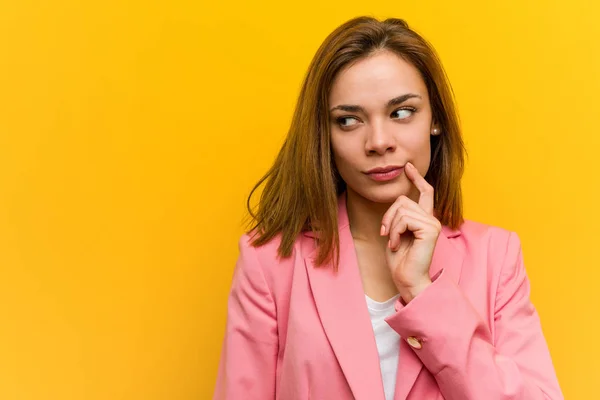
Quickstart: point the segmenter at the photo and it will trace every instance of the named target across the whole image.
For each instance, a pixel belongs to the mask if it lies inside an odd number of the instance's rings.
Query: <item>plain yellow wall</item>
[[[0,398],[4,400],[102,400],[209,399],[213,389],[225,320],[225,304],[237,251],[246,194],[272,162],[285,135],[303,75],[318,45],[337,25],[359,14],[402,17],[434,44],[443,59],[455,91],[470,157],[464,181],[466,217],[519,232],[532,285],[532,298],[538,308],[562,388],[568,399],[600,399],[598,297],[600,292],[598,163],[600,90],[600,6],[591,0],[551,1],[309,1],[302,3],[155,1],[55,1],[7,0],[0,2],[0,328]]]

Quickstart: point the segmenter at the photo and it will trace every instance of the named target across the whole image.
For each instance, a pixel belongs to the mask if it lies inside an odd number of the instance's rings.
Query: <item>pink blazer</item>
[[[235,269],[228,304],[227,321],[214,399],[239,400],[385,400],[377,350],[357,263],[357,258],[349,226],[344,192],[339,198],[340,268],[336,276],[331,267],[315,268],[312,262],[317,253],[312,234],[308,232],[298,236],[291,258],[279,260],[275,257],[280,237],[259,248],[250,247],[246,234],[239,241],[240,254]],[[428,400],[563,399],[537,313],[529,298],[530,286],[523,263],[520,240],[514,232],[468,220],[456,231],[444,226],[437,242],[430,270],[434,282],[406,306],[397,300],[395,314],[387,318],[387,322],[401,337],[395,399]],[[411,347],[418,341],[422,346]]]

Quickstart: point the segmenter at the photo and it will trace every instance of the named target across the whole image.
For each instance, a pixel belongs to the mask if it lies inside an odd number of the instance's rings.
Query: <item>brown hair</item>
[[[308,230],[315,232],[319,249],[316,265],[323,265],[335,253],[335,269],[339,260],[339,242],[337,198],[347,186],[338,173],[332,156],[328,110],[328,97],[334,78],[341,69],[380,50],[392,51],[417,68],[425,82],[430,99],[433,119],[438,125],[442,134],[431,137],[431,164],[425,178],[435,189],[435,212],[441,223],[455,229],[463,223],[460,179],[464,169],[465,148],[461,136],[458,113],[455,109],[453,91],[439,58],[432,46],[401,19],[391,18],[381,21],[372,17],[362,16],[347,21],[332,32],[322,43],[311,62],[304,80],[286,139],[273,165],[254,187],[247,198],[247,207],[254,223],[247,232],[256,230],[251,245],[258,247],[268,242],[280,232],[282,236],[278,251],[279,257],[289,257],[298,234]],[[261,195],[257,213],[253,213],[250,204],[251,196],[266,180],[266,185]]]

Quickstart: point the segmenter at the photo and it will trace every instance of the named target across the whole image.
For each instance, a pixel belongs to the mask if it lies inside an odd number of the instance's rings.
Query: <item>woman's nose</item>
[[[383,154],[389,151],[393,151],[397,148],[393,134],[393,128],[385,126],[385,123],[376,123],[371,125],[371,128],[368,132],[365,145],[366,152],[369,154]]]

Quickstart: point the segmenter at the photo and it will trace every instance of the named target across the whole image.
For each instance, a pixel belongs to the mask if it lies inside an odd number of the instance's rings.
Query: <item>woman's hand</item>
[[[405,173],[421,193],[418,204],[404,195],[400,196],[385,213],[382,222],[381,235],[389,235],[388,247],[386,251],[386,261],[392,273],[392,277],[403,300],[408,303],[431,283],[429,270],[438,236],[441,231],[441,223],[434,215],[434,189],[420,174],[412,164],[407,163],[405,167]]]

